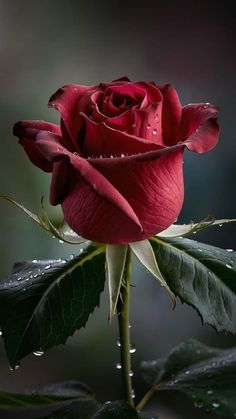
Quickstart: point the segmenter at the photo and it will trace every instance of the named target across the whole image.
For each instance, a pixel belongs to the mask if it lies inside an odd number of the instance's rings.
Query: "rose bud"
[[[33,164],[47,172],[52,172],[50,199],[52,205],[61,204],[65,219],[71,228],[78,234],[87,239],[103,243],[123,244],[145,239],[164,230],[174,222],[179,214],[182,206],[184,193],[183,178],[183,154],[185,147],[194,152],[201,153],[211,150],[217,144],[219,133],[219,126],[216,119],[218,107],[208,104],[193,104],[182,106],[174,87],[168,84],[161,86],[146,82],[130,82],[128,78],[122,78],[106,84],[87,86],[73,84],[62,87],[50,99],[49,106],[58,110],[61,115],[60,126],[47,122],[35,120],[17,122],[14,127],[14,132]]]

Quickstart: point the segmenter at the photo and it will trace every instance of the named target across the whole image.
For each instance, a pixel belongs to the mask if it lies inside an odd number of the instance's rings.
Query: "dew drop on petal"
[[[126,156],[122,153],[121,156],[122,158]]]
[[[151,127],[151,126],[152,125],[148,124],[147,127],[148,131]]]
[[[152,133],[153,131],[153,135],[156,135],[157,134],[157,130],[155,129],[153,129]]]

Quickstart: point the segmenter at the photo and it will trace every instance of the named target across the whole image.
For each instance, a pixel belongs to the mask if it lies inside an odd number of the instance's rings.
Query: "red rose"
[[[20,121],[15,124],[14,131],[32,162],[46,172],[52,172],[50,199],[52,205],[61,204],[66,221],[74,231],[85,238],[100,242],[121,244],[145,239],[167,228],[177,218],[182,206],[184,193],[182,168],[184,148],[200,153],[210,150],[216,145],[219,133],[219,127],[216,120],[217,108],[209,104],[192,104],[182,107],[174,87],[170,85],[157,86],[153,83],[141,82],[131,83],[126,77],[107,84],[101,84],[92,86],[68,85],[58,90],[50,99],[49,106],[57,109],[61,115],[61,126],[42,121]]]

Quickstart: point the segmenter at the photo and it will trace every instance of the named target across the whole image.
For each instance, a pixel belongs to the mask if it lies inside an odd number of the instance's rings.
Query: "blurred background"
[[[161,83],[170,82],[175,85],[183,104],[191,102],[210,102],[220,106],[221,139],[216,149],[203,155],[185,152],[185,202],[178,222],[200,221],[211,213],[217,218],[236,217],[235,183],[236,165],[235,110],[236,106],[235,25],[234,2],[217,0],[179,1],[124,1],[60,0],[54,1],[0,0],[0,72],[1,76],[0,115],[1,148],[0,157],[0,194],[11,195],[34,211],[39,211],[41,195],[48,199],[50,177],[32,165],[12,134],[12,125],[18,119],[43,119],[55,122],[59,121],[58,114],[47,108],[47,102],[51,94],[61,86],[68,83],[93,84],[114,79],[126,75],[134,81],[139,80],[155,81]],[[114,369],[119,356],[115,343],[117,336],[116,321],[110,327],[107,322],[108,306],[108,294],[106,289],[102,297],[101,306],[90,318],[85,330],[79,331],[63,345],[52,349],[41,358],[30,356],[23,360],[19,369],[14,372],[10,371],[2,343],[0,343],[0,390],[15,391],[38,388],[54,381],[72,378],[87,382],[102,401],[122,398],[122,392],[119,373]],[[174,312],[169,298],[157,283],[136,265],[133,275],[132,304],[132,339],[138,350],[133,356],[134,382],[138,400],[148,388],[138,377],[140,359],[154,359],[163,355],[182,340],[191,337],[196,338],[207,344],[223,347],[236,346],[236,339],[231,336],[217,333],[208,326],[202,326],[200,318],[191,308],[178,302]],[[0,274],[3,279],[15,261],[37,258],[63,257],[76,252],[76,247],[60,244],[38,228],[14,207],[1,200],[0,205]],[[206,414],[194,408],[190,400],[176,393],[159,395],[153,410],[163,419],[213,418],[212,414]],[[236,226],[225,226],[220,228],[210,229],[194,238],[224,248],[236,248]],[[33,412],[12,412],[0,411],[0,418],[32,418],[40,414]],[[51,213],[59,218],[59,209],[55,208]]]

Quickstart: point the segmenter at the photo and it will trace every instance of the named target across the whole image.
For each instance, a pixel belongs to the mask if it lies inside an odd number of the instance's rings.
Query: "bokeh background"
[[[200,156],[186,151],[185,158],[185,202],[178,222],[185,222],[201,220],[211,213],[218,218],[236,217],[235,182],[236,175],[235,116],[236,103],[235,16],[233,10],[234,2],[217,0],[179,1],[144,1],[42,0],[0,0],[0,136],[1,140],[0,165],[0,193],[11,195],[36,212],[39,208],[41,195],[48,197],[50,177],[31,165],[12,133],[12,125],[18,119],[42,119],[58,122],[58,116],[56,112],[47,108],[48,97],[61,85],[69,83],[93,84],[127,75],[131,79],[173,83],[179,92],[182,103],[197,102],[211,102],[220,106],[220,121],[222,129],[220,143],[214,151]],[[19,369],[14,372],[10,371],[2,343],[0,345],[0,390],[16,391],[36,388],[49,383],[71,378],[83,380],[90,385],[101,400],[122,398],[122,392],[119,374],[114,367],[119,355],[115,343],[117,336],[116,321],[110,327],[107,322],[108,306],[108,295],[106,289],[102,297],[101,306],[90,318],[86,329],[76,333],[65,345],[54,348],[40,358],[30,356],[23,360]],[[133,276],[132,303],[132,339],[138,350],[133,356],[134,380],[138,400],[147,388],[138,376],[140,359],[151,359],[165,354],[170,348],[186,338],[195,337],[208,344],[224,347],[236,346],[236,339],[231,336],[217,333],[208,326],[202,326],[200,319],[192,309],[178,302],[174,313],[169,298],[157,283],[136,265]],[[0,201],[0,274],[3,278],[16,260],[65,256],[76,252],[76,247],[59,244],[8,203]],[[187,398],[174,393],[159,395],[154,410],[164,419],[214,418],[195,409]],[[236,248],[236,226],[226,226],[209,230],[193,238],[227,248]],[[35,412],[12,412],[0,411],[1,418],[34,418]],[[52,217],[58,218],[60,213],[58,208],[51,210]]]

